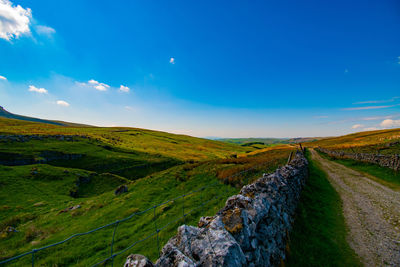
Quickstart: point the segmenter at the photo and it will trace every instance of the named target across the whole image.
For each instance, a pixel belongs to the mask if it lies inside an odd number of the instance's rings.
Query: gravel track
[[[400,193],[389,188],[370,179],[358,172],[335,162],[322,158],[316,151],[311,150],[313,160],[321,164],[322,168],[328,175],[329,180],[339,194],[343,204],[343,211],[345,219],[349,232],[347,239],[350,245],[359,256],[362,262],[366,266],[400,266]]]

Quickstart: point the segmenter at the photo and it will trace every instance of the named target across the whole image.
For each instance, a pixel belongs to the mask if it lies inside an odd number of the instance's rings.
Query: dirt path
[[[323,169],[327,172],[329,180],[341,197],[343,204],[343,210],[346,223],[349,229],[348,241],[350,245],[360,257],[365,266],[400,266],[400,193],[392,190],[366,177],[360,173],[344,166],[321,157],[317,152],[311,149],[312,159],[320,163]]]

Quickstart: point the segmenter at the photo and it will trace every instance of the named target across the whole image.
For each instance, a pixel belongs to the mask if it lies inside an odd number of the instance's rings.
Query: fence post
[[[292,159],[293,151],[291,151],[288,159],[287,164],[289,164],[290,163]]]
[[[157,248],[159,259],[160,257],[160,253],[159,238],[159,230],[157,226],[156,219],[156,205],[153,209],[153,219],[156,233],[157,243]]]
[[[32,261],[31,259],[32,263],[32,267],[34,267],[34,255],[36,251],[36,249],[33,249],[32,252]]]
[[[185,202],[184,201],[185,197],[185,193],[182,198],[182,217],[183,215],[184,224],[186,224],[185,214],[184,207]]]
[[[114,240],[116,231],[119,224],[119,221],[116,221],[116,222],[113,233],[112,238],[110,253],[111,261],[111,265],[114,266],[113,263],[114,263],[113,250]]]

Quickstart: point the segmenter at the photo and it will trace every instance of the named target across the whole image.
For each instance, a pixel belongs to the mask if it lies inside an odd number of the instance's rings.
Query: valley
[[[284,142],[280,140],[273,144],[257,144],[243,145],[228,141],[224,142],[135,128],[78,127],[0,118],[0,261],[14,256],[59,242],[78,233],[84,233],[59,245],[36,252],[34,256],[36,263],[46,266],[89,266],[109,257],[111,235],[113,249],[118,255],[112,260],[121,266],[130,253],[145,254],[149,259],[156,260],[161,248],[176,231],[177,226],[182,224],[195,225],[200,217],[215,214],[224,204],[227,198],[238,193],[241,187],[287,163],[289,156],[301,146],[296,141]],[[324,148],[338,151],[383,152],[388,155],[398,154],[398,130],[388,130],[350,135],[341,137],[304,139],[303,146],[312,149]],[[364,168],[369,178],[395,189],[399,181],[397,175],[388,169],[369,164],[367,169],[363,167],[366,163],[330,158],[326,155],[320,156],[314,149],[309,160],[318,162],[331,177],[327,160],[340,161],[352,168]],[[351,246],[342,258],[355,263],[352,249],[359,255],[363,255],[352,242],[343,240],[343,246],[349,242]],[[347,225],[338,221],[335,231],[346,231],[351,228],[346,212],[349,208],[343,210]],[[29,255],[10,262],[10,266],[28,265],[32,260]],[[332,197],[329,205],[340,210],[341,200]],[[309,209],[306,198],[301,203],[302,209]],[[305,231],[295,227],[293,235],[303,239],[296,231]],[[154,223],[161,231],[154,236]],[[315,259],[320,263],[325,262],[329,257]],[[101,227],[90,235],[85,232]],[[289,256],[289,266],[293,265],[293,257]],[[117,222],[118,229],[115,233],[113,222]],[[341,190],[329,179],[337,191]],[[291,243],[295,252],[297,245]]]
[[[157,224],[164,225],[181,212],[183,205],[189,210],[207,199],[212,199],[207,205],[185,217],[186,223],[196,223],[200,216],[215,213],[228,197],[238,191],[240,187],[266,172],[272,171],[278,166],[284,164],[293,148],[289,146],[277,147],[268,151],[258,151],[252,148],[186,136],[146,130],[129,128],[70,127],[0,118],[0,197],[1,201],[0,214],[0,258],[3,259],[62,240],[76,233],[87,231],[145,210],[152,206],[211,184],[216,186],[187,196],[184,202],[177,200],[156,209]],[[88,266],[107,256],[109,236],[112,229],[107,228],[93,234],[71,240],[62,245],[36,253],[36,261],[52,265],[71,264],[78,266]],[[150,233],[153,229],[154,213],[139,214],[119,225],[115,241],[115,251],[121,250]],[[157,254],[157,247],[153,238],[130,252],[144,253],[153,259]],[[166,242],[183,220],[179,220],[160,232],[160,243]],[[114,193],[117,187],[126,184],[127,192],[120,195]],[[30,262],[28,256],[10,264],[18,266]],[[123,262],[124,257],[117,257],[115,262]],[[222,196],[215,198],[222,191]]]

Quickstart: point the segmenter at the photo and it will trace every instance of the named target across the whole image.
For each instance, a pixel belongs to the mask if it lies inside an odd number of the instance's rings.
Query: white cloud
[[[67,102],[62,100],[59,100],[56,102],[58,106],[59,105],[64,107],[68,107],[71,105]]]
[[[397,105],[386,105],[382,106],[369,106],[361,107],[349,108],[345,108],[341,110],[351,111],[358,110],[362,110],[379,109],[388,108],[396,106]]]
[[[126,86],[121,85],[119,89],[119,91],[127,93],[130,91],[130,88]]]
[[[4,76],[1,76],[0,74],[0,80],[6,80],[8,79]]]
[[[90,84],[95,84],[93,85],[99,84],[99,82],[95,80],[92,79],[87,82]]]
[[[362,120],[367,121],[381,120],[384,119],[390,119],[394,117],[398,117],[400,115],[398,114],[393,114],[395,115],[381,116],[377,116],[367,117],[361,118]]]
[[[400,120],[384,119],[386,120],[383,120],[380,124],[380,126],[385,128],[400,127]]]
[[[364,125],[360,124],[356,124],[351,127],[352,129],[356,129],[364,127]]]
[[[56,33],[55,29],[48,26],[42,25],[37,25],[35,28],[37,33],[45,35],[50,36],[55,33]]]
[[[38,88],[32,85],[30,85],[28,90],[31,92],[36,92],[42,94],[46,94],[49,92],[44,88]]]
[[[372,131],[379,130],[379,128],[375,127],[369,127],[367,128],[362,129],[365,131]]]
[[[171,57],[169,61],[170,64],[175,64],[175,58]]]
[[[400,97],[396,96],[397,97],[392,97],[391,99],[383,100],[377,100],[363,101],[352,103],[355,104],[374,104],[383,103],[392,102],[396,101]]]
[[[99,84],[101,85],[98,85],[94,86],[94,88],[100,91],[106,91],[108,87],[105,85]]]
[[[18,5],[15,6],[13,3],[8,0],[0,0],[0,38],[4,39],[8,41],[14,38],[18,38],[20,36],[24,34],[29,34],[30,30],[29,26],[31,22],[32,16],[31,9],[27,8],[25,9]]]
[[[398,64],[400,64],[400,56],[396,58],[398,59]]]
[[[93,79],[92,79],[87,82],[88,83],[75,82],[80,86],[89,86],[95,88],[97,90],[102,91],[106,91],[110,86],[104,83],[101,83]]]

